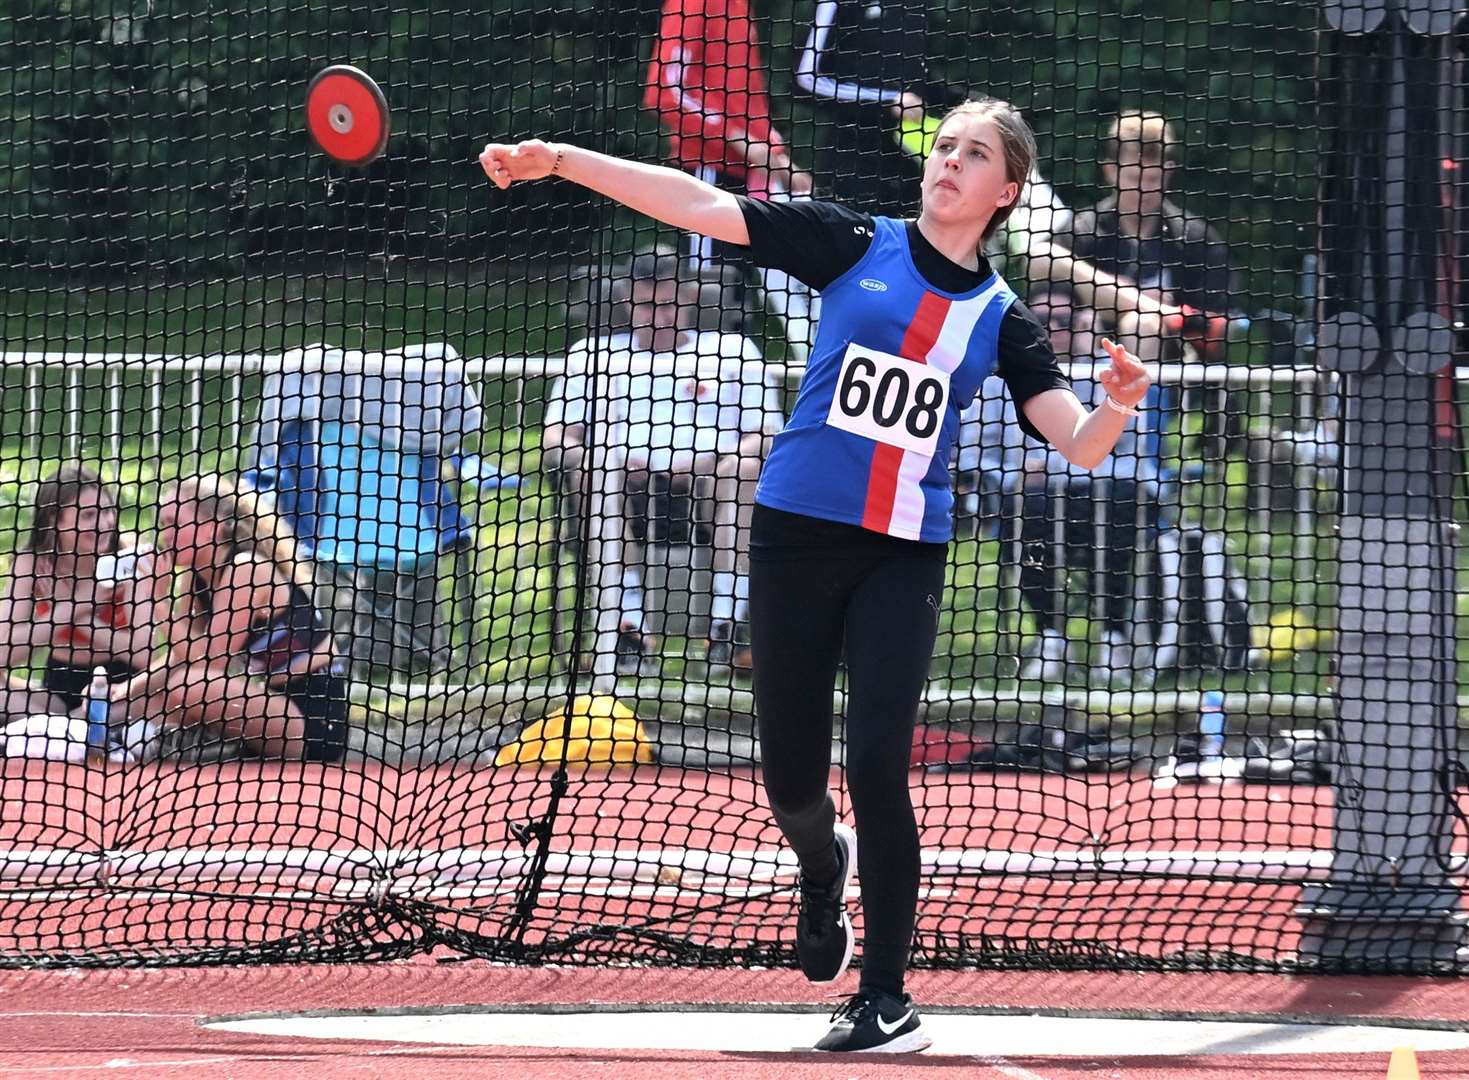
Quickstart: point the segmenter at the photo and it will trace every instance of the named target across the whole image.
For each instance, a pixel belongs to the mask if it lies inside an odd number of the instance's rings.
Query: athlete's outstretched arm
[[[1070,463],[1086,469],[1093,469],[1103,462],[1114,448],[1129,419],[1125,413],[1105,406],[1088,411],[1069,388],[1057,388],[1037,395],[1025,402],[1025,416]],[[1151,384],[1151,378],[1142,362],[1123,348],[1104,337],[1101,343],[1111,358],[1112,365],[1098,376],[1109,398],[1125,407],[1133,407],[1143,400]]]
[[[567,144],[529,140],[514,144],[487,144],[478,159],[488,178],[503,190],[515,181],[539,179],[553,174],[586,187],[668,225],[741,246],[749,246],[749,235],[736,196],[676,169],[624,160]]]

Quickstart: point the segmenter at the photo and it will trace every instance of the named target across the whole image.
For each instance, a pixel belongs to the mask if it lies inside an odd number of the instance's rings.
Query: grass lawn
[[[516,280],[410,280],[372,265],[309,276],[298,272],[189,285],[108,289],[10,288],[0,300],[0,331],[6,351],[131,352],[177,355],[271,351],[312,341],[373,349],[426,340],[447,340],[463,355],[558,354],[567,339],[561,304],[566,282]],[[11,364],[0,372],[0,551],[13,549],[36,477],[77,456],[101,465],[121,488],[125,530],[148,534],[160,484],[177,475],[236,468],[259,386],[259,377],[169,375],[161,379],[134,369],[89,370]],[[572,569],[552,542],[551,497],[537,479],[541,380],[488,382],[483,388],[487,422],[477,450],[530,482],[516,492],[460,492],[478,527],[475,566],[476,622],[470,639],[478,660],[464,681],[512,682],[553,677],[564,671],[567,649],[554,632],[558,589],[563,609],[571,600]],[[1315,542],[1301,547],[1290,513],[1258,514],[1246,506],[1248,479],[1243,461],[1215,462],[1179,488],[1178,509],[1184,520],[1223,530],[1246,571],[1258,616],[1293,607],[1329,626],[1334,580],[1328,516],[1317,516]],[[1016,598],[999,584],[999,544],[970,538],[953,545],[951,581],[934,668],[935,686],[958,689],[1012,684],[1015,633],[1029,624],[1016,614]],[[1322,690],[1328,657],[1307,651],[1283,660],[1276,669],[1228,676],[1204,675],[1200,684],[1240,690],[1314,694]],[[1204,443],[1197,414],[1188,414],[1164,441],[1163,459],[1179,469],[1201,459]],[[704,678],[699,650],[676,638],[665,640],[663,678]],[[1068,631],[1074,642],[1095,639],[1078,581]]]

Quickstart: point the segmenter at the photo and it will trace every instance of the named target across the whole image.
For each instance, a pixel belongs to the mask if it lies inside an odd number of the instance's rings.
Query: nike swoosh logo
[[[906,1023],[908,1019],[913,1016],[913,1010],[911,1009],[901,1017],[890,1025],[884,1022],[880,1015],[876,1020],[877,1025],[884,1035],[890,1035],[894,1033]]]

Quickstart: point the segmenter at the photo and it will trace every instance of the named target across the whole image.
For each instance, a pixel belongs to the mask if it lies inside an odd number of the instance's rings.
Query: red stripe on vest
[[[901,448],[878,442],[875,448],[870,467],[863,521],[863,528],[883,533],[888,531],[894,506],[899,472],[904,452]],[[906,332],[898,353],[904,358],[922,364],[936,341],[949,311],[951,301],[932,292],[925,291]]]

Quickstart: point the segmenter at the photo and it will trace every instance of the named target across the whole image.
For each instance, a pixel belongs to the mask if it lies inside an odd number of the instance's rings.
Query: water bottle
[[[110,686],[107,667],[99,666],[93,669],[92,677],[87,694],[86,713],[88,746],[97,749],[103,749],[107,746],[110,708]]]
[[[1224,710],[1224,696],[1222,691],[1207,691],[1201,697],[1199,724],[1199,754],[1201,759],[1206,760],[1223,758],[1224,752],[1226,716]]]

